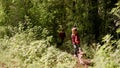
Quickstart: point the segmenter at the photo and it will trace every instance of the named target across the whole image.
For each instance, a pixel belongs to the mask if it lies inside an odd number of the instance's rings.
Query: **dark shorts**
[[[73,45],[74,49],[74,54],[77,56],[75,57],[79,56],[77,55],[79,51],[79,45]]]

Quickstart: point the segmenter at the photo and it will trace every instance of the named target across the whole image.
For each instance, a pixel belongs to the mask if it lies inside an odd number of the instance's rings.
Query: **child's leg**
[[[76,56],[77,58],[78,56],[79,46],[77,45],[73,45],[74,47],[74,53]]]

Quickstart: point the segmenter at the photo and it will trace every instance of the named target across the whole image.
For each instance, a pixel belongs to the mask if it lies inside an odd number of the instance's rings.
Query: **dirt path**
[[[0,62],[0,68],[5,68],[6,64],[2,62]]]
[[[86,54],[81,50],[79,48],[78,57],[76,57],[77,63],[76,62],[76,67],[74,68],[88,68],[88,66],[92,63],[91,60],[87,59],[86,59],[82,56]]]
[[[10,68],[18,68],[18,65],[16,61],[11,61],[10,64]],[[3,63],[5,62],[0,62],[0,68],[9,68],[8,65],[9,64]]]
[[[84,66],[83,65],[78,62],[80,61],[77,61],[75,68],[84,68]]]

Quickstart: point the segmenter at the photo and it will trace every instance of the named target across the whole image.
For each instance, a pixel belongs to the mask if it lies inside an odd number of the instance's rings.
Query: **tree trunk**
[[[100,20],[98,12],[98,0],[91,0],[90,3],[90,7],[91,7],[93,8],[89,9],[88,13],[89,11],[88,16],[89,16],[88,19],[92,25],[91,29],[92,27],[92,31],[95,36],[95,39],[97,42],[100,35],[99,34],[99,28],[101,23]]]

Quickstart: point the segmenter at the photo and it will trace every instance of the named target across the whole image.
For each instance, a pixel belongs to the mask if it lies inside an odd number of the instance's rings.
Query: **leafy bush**
[[[0,0],[0,26],[3,25],[4,20],[5,22],[5,17],[6,15],[4,11],[5,10]]]
[[[72,59],[72,56],[65,52],[61,52],[61,51],[52,46],[52,47],[47,48],[47,50],[43,53],[42,57],[39,61],[40,65],[42,65],[42,67],[47,68],[73,68],[74,67],[76,62],[75,61],[73,57]],[[72,63],[72,64],[71,65],[71,63]]]
[[[0,38],[4,38],[6,36],[11,36],[12,34],[9,28],[5,26],[0,26]]]
[[[114,21],[117,21],[115,22],[116,30],[116,34],[118,37],[118,39],[115,39],[113,34],[113,36],[109,34],[104,37],[102,41],[104,43],[102,45],[98,45],[98,47],[95,54],[93,61],[95,62],[95,64],[93,68],[120,68],[120,63],[119,65],[120,61],[120,58],[119,60],[120,56],[120,41],[119,37],[120,33],[119,35],[120,31],[120,26],[119,28],[120,24],[119,22],[120,22],[120,21],[119,21],[116,20],[120,18],[120,14],[119,13],[120,9],[117,8],[120,8],[120,2],[119,0],[117,4],[116,2],[116,6],[118,7],[116,7],[111,10],[111,14],[114,16]]]
[[[37,68],[42,68],[40,67],[47,68],[73,68],[75,66],[76,62],[75,60],[71,55],[56,48],[55,47],[55,46],[50,44],[52,37],[53,36],[47,36],[44,40],[44,38],[40,40],[35,40],[34,37],[35,39],[34,34],[34,32],[30,31],[26,32],[20,33],[18,33],[14,36],[10,38],[2,39],[1,38],[0,44],[1,42],[2,51],[1,49],[0,55],[3,55],[3,57],[0,57],[7,60],[4,60],[0,59],[0,61],[5,63],[6,65],[6,67],[10,67],[13,68],[15,66],[22,68],[36,68],[37,65],[39,67]],[[12,62],[14,62],[16,63],[12,65]],[[10,59],[7,59],[8,57]]]
[[[104,44],[103,45],[99,45],[99,47],[96,51],[93,61],[95,62],[95,64],[94,68],[119,68],[120,67],[119,63],[120,61],[119,57],[120,58],[119,52],[120,54],[120,42],[119,44],[120,40],[112,40],[112,36],[110,35],[106,35],[103,39]]]

